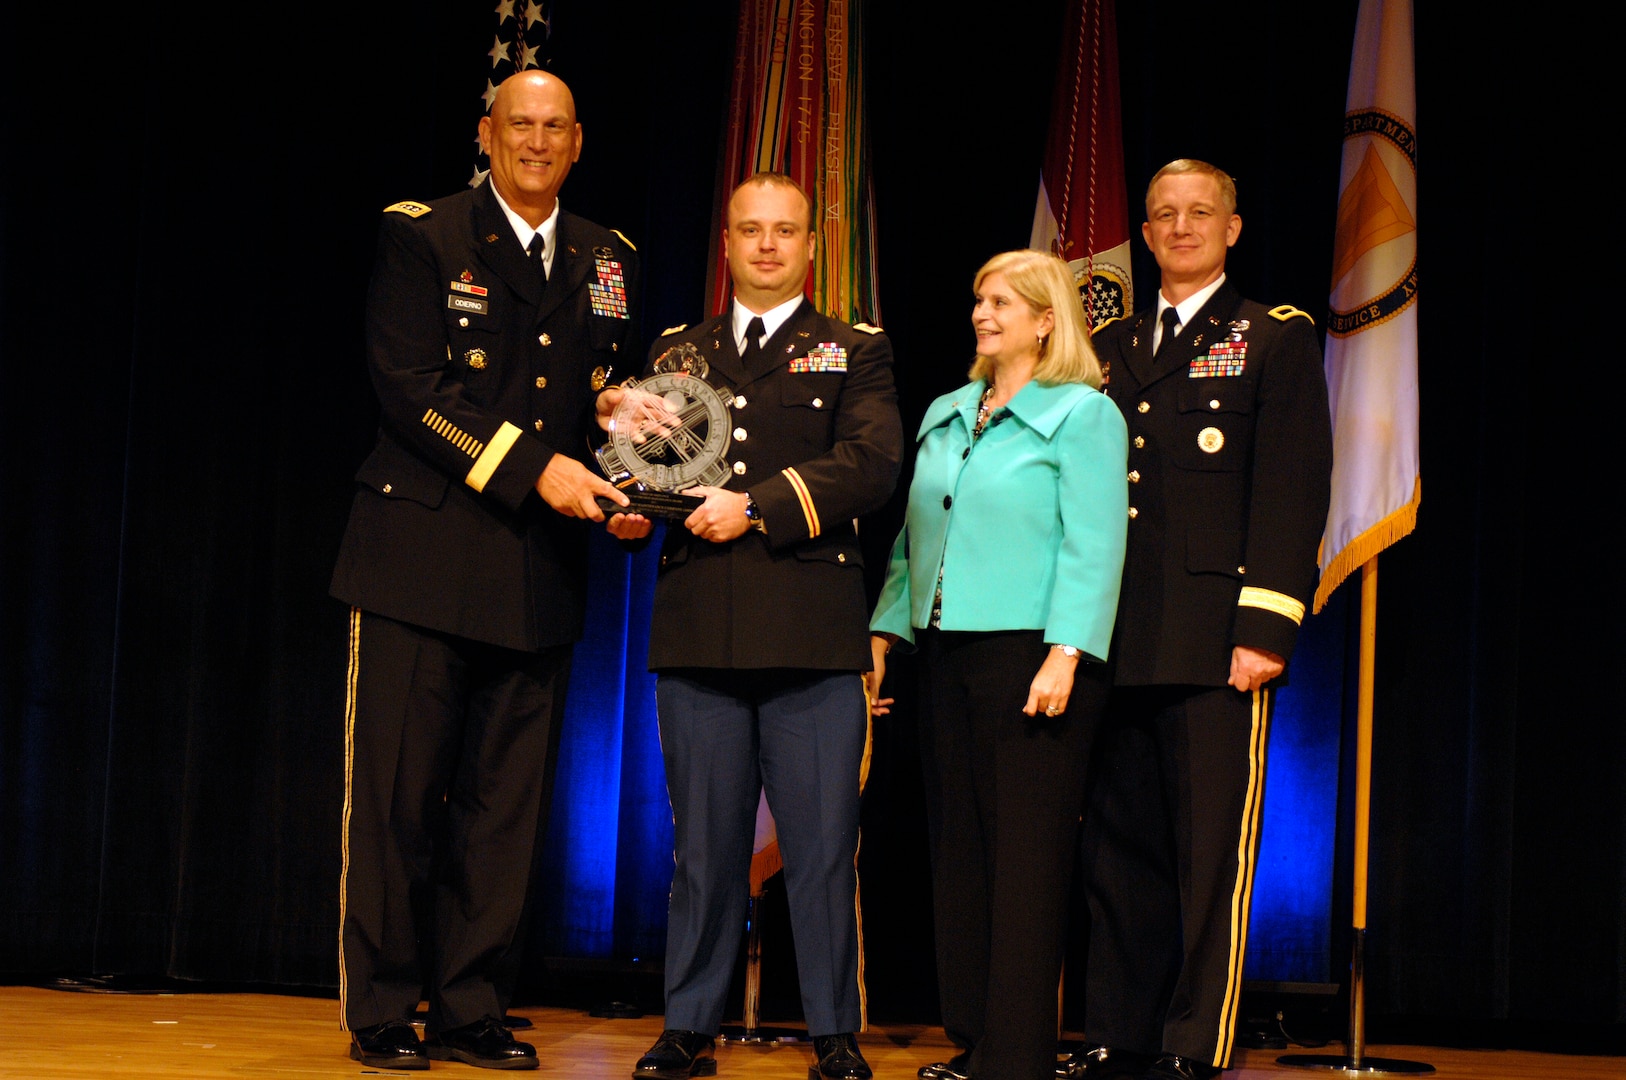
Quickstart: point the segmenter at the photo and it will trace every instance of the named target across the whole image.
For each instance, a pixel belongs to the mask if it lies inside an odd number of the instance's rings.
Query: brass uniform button
[[[1131,505],[1128,509],[1128,514],[1129,518],[1134,519],[1138,517],[1138,509]]]
[[[1143,436],[1136,436],[1134,442],[1135,448],[1144,448],[1145,440]]]
[[[540,431],[544,428],[544,423],[542,419],[537,419],[534,423],[535,430]]]
[[[547,385],[547,379],[543,376],[538,376],[535,380],[535,386],[539,389],[544,389]]]
[[[1151,407],[1149,403],[1145,401],[1140,401],[1137,406],[1137,412],[1144,414],[1149,412]]]
[[[1137,470],[1133,470],[1128,473],[1128,479],[1130,483],[1140,483],[1141,475]]]
[[[735,441],[745,441],[747,434],[746,430],[742,427],[736,427],[733,432],[733,437]]]
[[[742,475],[746,472],[747,468],[746,464],[742,461],[736,461],[733,466],[733,470],[736,475]]]

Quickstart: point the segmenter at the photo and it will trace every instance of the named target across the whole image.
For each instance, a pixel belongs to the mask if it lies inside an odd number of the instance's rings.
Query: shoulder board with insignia
[[[622,240],[631,250],[637,251],[636,245],[631,242],[625,235],[618,230],[613,228],[609,230]]]
[[[662,331],[660,336],[664,337],[676,333],[680,332],[687,328],[688,324],[681,324]]]
[[[883,333],[882,329],[867,323],[854,324],[852,328],[857,331],[872,335]]]
[[[432,212],[432,208],[426,204],[410,201],[401,201],[385,208],[383,212],[388,213],[393,212],[402,213],[414,218],[417,218]]]
[[[1313,318],[1305,312],[1290,305],[1284,304],[1270,310],[1269,315],[1278,320],[1285,322],[1295,317],[1302,317],[1310,321],[1313,327],[1314,323]]]

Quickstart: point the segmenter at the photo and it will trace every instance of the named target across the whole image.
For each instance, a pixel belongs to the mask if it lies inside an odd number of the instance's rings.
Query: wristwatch
[[[752,529],[766,535],[766,527],[760,511],[750,493],[746,491],[745,515]]]

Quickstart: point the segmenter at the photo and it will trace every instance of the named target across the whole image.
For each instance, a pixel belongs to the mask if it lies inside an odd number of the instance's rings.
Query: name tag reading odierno
[[[447,299],[447,306],[451,309],[472,312],[484,315],[488,313],[489,301],[481,299],[476,299],[454,295],[449,295]]]

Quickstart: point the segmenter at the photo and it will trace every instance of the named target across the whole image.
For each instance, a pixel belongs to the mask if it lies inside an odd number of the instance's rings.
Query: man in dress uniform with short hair
[[[1114,687],[1097,754],[1082,851],[1091,917],[1084,1046],[1062,1070],[1081,1080],[1130,1072],[1164,1080],[1212,1077],[1226,1067],[1232,1052],[1260,822],[1271,697],[1285,671],[1317,574],[1317,549],[1329,500],[1331,439],[1327,393],[1314,324],[1304,312],[1245,301],[1224,276],[1225,258],[1241,231],[1234,181],[1212,164],[1182,159],[1161,168],[1148,186],[1143,236],[1162,271],[1157,306],[1102,328],[1094,342],[1129,430],[1129,535],[1113,654]]]
[[[870,667],[867,600],[854,518],[882,507],[895,486],[904,448],[888,340],[876,327],[848,325],[819,313],[803,295],[814,247],[812,201],[790,177],[765,172],[747,179],[730,196],[724,242],[735,294],[728,313],[691,328],[670,329],[651,349],[654,368],[684,356],[731,402],[731,474],[724,485],[689,489],[706,500],[684,521],[666,529],[654,604],[648,663],[658,673],[657,704],[676,845],[665,963],[665,1031],[633,1069],[637,1080],[678,1080],[715,1073],[714,1043],[745,925],[755,814],[765,789],[782,852],[805,1019],[815,1048],[812,1076],[832,1080],[870,1080],[855,1036],[863,1022],[856,866],[861,765],[868,731],[861,673]],[[649,523],[639,516],[615,515],[610,531],[627,538],[648,534]],[[622,391],[601,395],[600,414],[613,409]]]
[[[636,253],[623,236],[561,210],[557,195],[582,146],[570,89],[553,75],[528,70],[505,80],[478,129],[491,174],[478,188],[430,203],[397,203],[385,211],[367,307],[367,356],[382,415],[376,448],[363,465],[332,584],[332,594],[352,605],[341,897],[340,992],[352,1057],[375,1069],[425,1069],[431,1057],[508,1070],[537,1067],[534,1048],[513,1038],[503,1021],[516,976],[533,853],[547,808],[572,654],[583,622],[587,524],[603,518],[594,496],[626,499],[581,462],[605,368],[628,361],[636,347]],[[421,1043],[409,1021],[422,996],[428,1000],[427,1039]]]

